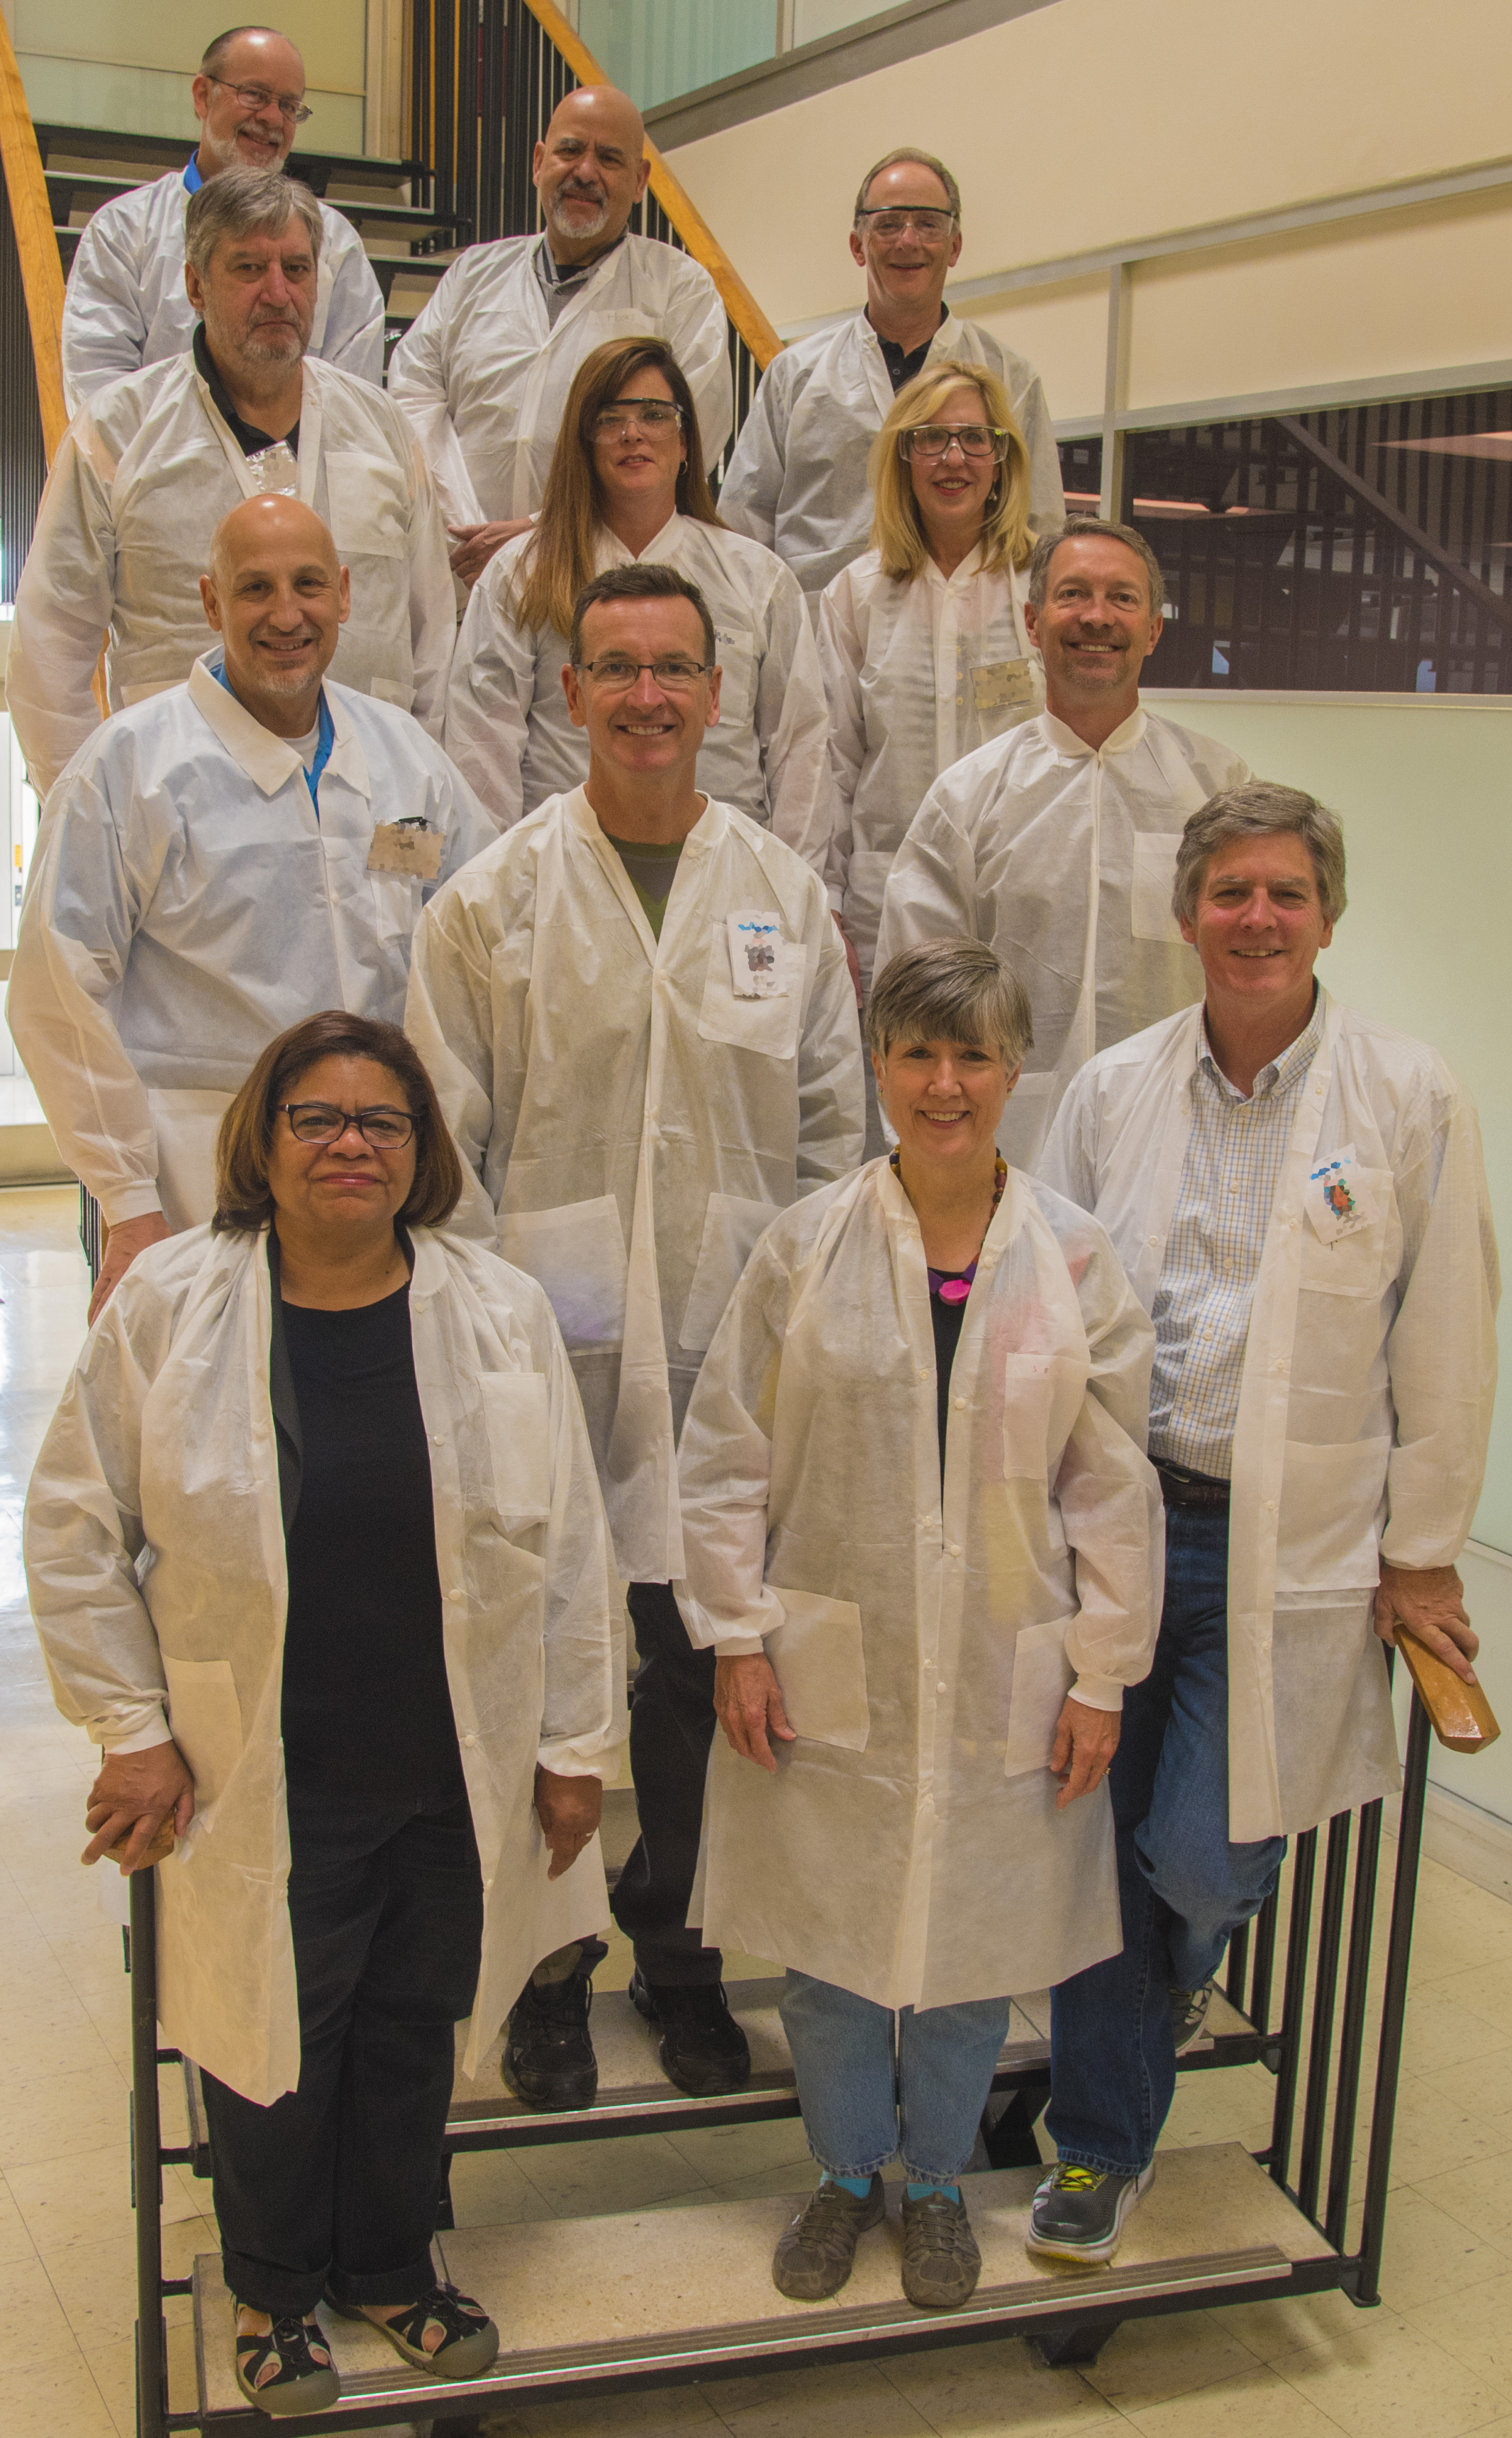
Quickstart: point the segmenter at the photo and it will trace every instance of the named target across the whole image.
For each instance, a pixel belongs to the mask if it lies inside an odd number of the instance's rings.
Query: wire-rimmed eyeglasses
[[[276,96],[265,87],[238,84],[205,72],[207,81],[230,91],[251,115],[275,106],[282,117],[293,124],[304,124],[312,116],[312,111],[295,96]]]

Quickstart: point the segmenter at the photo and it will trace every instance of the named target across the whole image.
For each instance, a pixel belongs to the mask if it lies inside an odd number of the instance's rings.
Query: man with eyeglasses
[[[642,115],[624,93],[602,84],[579,87],[560,102],[534,153],[533,174],[545,233],[470,246],[457,258],[394,354],[389,391],[414,423],[453,539],[453,574],[469,588],[502,544],[526,530],[539,505],[569,389],[582,361],[607,339],[646,334],[668,341],[693,392],[707,466],[716,465],[732,425],[732,391],[725,311],[710,274],[679,249],[627,231],[630,215],[645,192],[649,170]]]
[[[697,748],[719,714],[713,624],[698,589],[677,569],[642,562],[601,574],[577,596],[564,690],[591,754],[586,784],[546,801],[439,893],[417,928],[406,1017],[464,1157],[469,1190],[452,1225],[479,1234],[546,1286],[582,1392],[641,1656],[630,1735],[642,1837],[614,1892],[615,1919],[636,1945],[635,2002],[660,2030],[662,2065],[682,2089],[707,2094],[737,2087],[749,2074],[749,2048],[724,1998],[721,1956],[688,1927],[712,1726],[713,1653],[693,1652],[673,1592],[683,1567],[675,1442],[703,1356],[757,1237],[781,1209],[856,1165],[865,1110],[853,992],[821,879],[794,851],[744,815],[695,791]],[[538,2106],[587,2106],[598,2078],[587,2021],[593,1950],[543,1964],[512,2014],[503,2069],[514,2090]]]
[[[231,168],[283,168],[300,125],[308,120],[302,57],[287,37],[270,28],[251,26],[221,33],[207,47],[192,85],[193,105],[202,130],[189,165],[102,204],[83,230],[68,279],[62,324],[62,374],[69,415],[111,380],[190,348],[197,315],[185,290],[184,221],[188,199],[205,183]],[[309,352],[378,386],[382,384],[384,309],[381,293],[357,231],[340,212],[322,203],[324,233]]]
[[[99,1204],[110,1236],[90,1315],[92,1320],[139,1251],[213,1215],[213,1149],[221,1114],[268,1041],[306,1016],[332,1007],[396,1023],[402,1015],[411,937],[425,899],[494,835],[492,824],[440,749],[405,712],[326,679],[349,602],[349,582],[326,525],[304,504],[272,493],[242,503],[216,528],[200,591],[215,641],[183,682],[120,712],[98,730],[49,796],[19,930],[6,1015],[62,1157]]]
[[[718,501],[725,521],[771,548],[791,567],[815,607],[827,583],[870,546],[872,507],[867,474],[869,453],[897,392],[916,374],[950,359],[989,367],[1003,383],[1031,458],[1030,524],[1037,533],[1057,526],[1065,515],[1059,460],[1047,406],[1037,372],[982,327],[957,319],[942,300],[946,276],[962,251],[961,201],[958,183],[943,163],[912,148],[899,148],[875,165],[861,184],[849,244],[853,261],[867,273],[866,308],[787,346],[768,366],[732,451]]]

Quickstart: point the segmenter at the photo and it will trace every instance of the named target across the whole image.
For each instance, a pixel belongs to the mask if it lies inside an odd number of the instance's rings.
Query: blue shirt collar
[[[320,698],[317,748],[313,768],[305,773],[318,820],[319,816],[318,789],[319,783],[334,748],[334,723],[323,685]],[[237,699],[226,677],[223,661],[211,663],[211,674],[226,692]]]
[[[183,175],[183,185],[187,194],[191,196],[199,191],[204,182],[198,168],[197,153],[191,155]]]

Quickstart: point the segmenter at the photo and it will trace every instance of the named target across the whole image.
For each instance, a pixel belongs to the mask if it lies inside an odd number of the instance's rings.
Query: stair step
[[[522,2392],[576,2391],[676,2378],[697,2370],[765,2368],[820,2353],[830,2358],[1088,2316],[1117,2316],[1182,2293],[1195,2301],[1262,2287],[1313,2290],[1335,2282],[1336,2254],[1239,2144],[1162,2152],[1153,2186],[1129,2222],[1116,2264],[1099,2272],[1031,2260],[1023,2249],[1036,2173],[1019,2168],[965,2179],[964,2193],[983,2259],[982,2280],[970,2306],[950,2313],[915,2309],[901,2297],[896,2186],[887,2224],[862,2239],[852,2278],[830,2306],[789,2302],[770,2283],[770,2254],[794,2208],[792,2196],[451,2231],[436,2238],[444,2274],[488,2309],[503,2334],[503,2350],[485,2378],[444,2384],[409,2370],[371,2328],[322,2311],[344,2394],[323,2427],[388,2408],[396,2420],[484,2407]],[[249,2413],[235,2379],[232,2311],[215,2254],[195,2262],[194,2302],[203,2428]]]

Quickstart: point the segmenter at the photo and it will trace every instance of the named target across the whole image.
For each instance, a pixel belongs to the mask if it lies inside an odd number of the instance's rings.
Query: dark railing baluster
[[[1398,1852],[1383,1990],[1382,2017],[1372,2116],[1361,2249],[1354,2299],[1363,2305],[1379,2301],[1380,2264],[1397,2101],[1399,2081],[1414,1918],[1427,1785],[1427,1767],[1431,1731],[1427,1714],[1415,1691],[1412,1702],[1398,1840]]]
[[[1286,2184],[1301,2057],[1301,2031],[1309,1975],[1309,1949],[1316,1849],[1316,1830],[1310,1830],[1296,1840],[1291,1886],[1286,1974],[1282,2006],[1281,2053],[1273,2122],[1272,2143],[1268,2163],[1274,2181]]]
[[[1330,1819],[1314,1975],[1314,1997],[1297,2187],[1298,2201],[1310,2217],[1316,2218],[1329,2088],[1335,2006],[1347,1879],[1351,1815],[1344,1812]]]
[[[1379,1801],[1364,1808],[1360,1816],[1345,2000],[1341,2019],[1339,2062],[1325,2231],[1329,2242],[1342,2251],[1345,2246],[1364,2037],[1382,1808]]]

